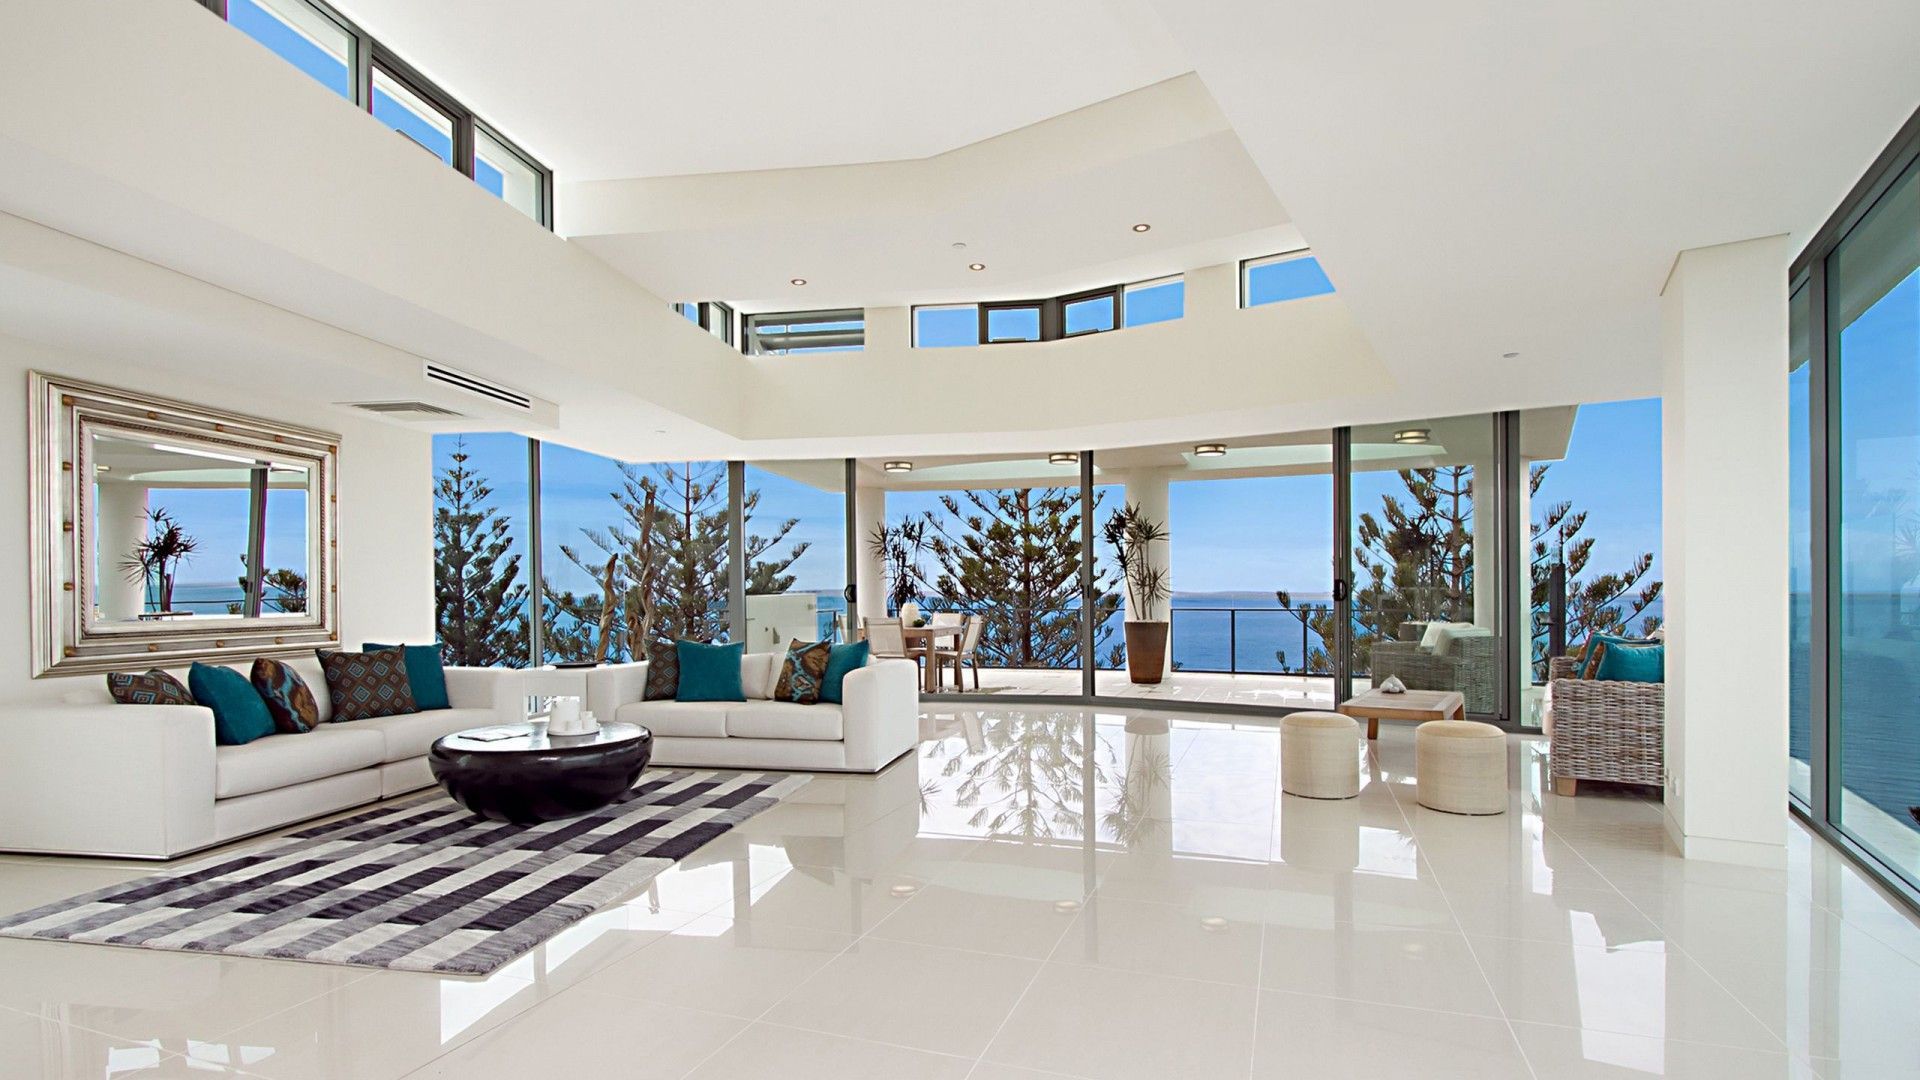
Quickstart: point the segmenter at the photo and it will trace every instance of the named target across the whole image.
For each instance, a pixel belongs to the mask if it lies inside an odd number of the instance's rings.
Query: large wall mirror
[[[33,527],[34,675],[81,673],[298,652],[338,641],[333,507],[338,435],[37,373],[32,377]]]

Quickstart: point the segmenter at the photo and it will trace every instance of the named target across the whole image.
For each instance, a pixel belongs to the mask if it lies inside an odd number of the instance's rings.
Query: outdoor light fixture
[[[888,473],[910,473],[913,469],[913,462],[904,460],[884,461],[883,470]]]
[[[1195,457],[1217,457],[1226,455],[1227,449],[1226,444],[1216,443],[1195,444],[1193,451]]]
[[[986,269],[986,265],[983,263],[975,262],[969,264],[969,270],[978,272]]]
[[[792,278],[789,283],[794,286],[804,286],[808,283],[806,278]]]
[[[1137,223],[1132,226],[1132,230],[1137,233],[1144,233],[1149,231],[1153,227],[1147,223]]]
[[[1396,443],[1405,444],[1427,444],[1430,440],[1430,428],[1411,428],[1397,431],[1393,434],[1393,439]]]
[[[1051,465],[1077,465],[1079,461],[1079,454],[1072,452],[1057,452],[1049,455],[1048,460]]]

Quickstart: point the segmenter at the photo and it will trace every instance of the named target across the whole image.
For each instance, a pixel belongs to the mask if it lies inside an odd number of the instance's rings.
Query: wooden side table
[[[1377,739],[1379,721],[1383,719],[1420,722],[1451,719],[1465,720],[1464,699],[1462,693],[1451,691],[1409,690],[1399,694],[1388,694],[1375,687],[1340,704],[1337,710],[1342,714],[1367,721],[1367,739]]]

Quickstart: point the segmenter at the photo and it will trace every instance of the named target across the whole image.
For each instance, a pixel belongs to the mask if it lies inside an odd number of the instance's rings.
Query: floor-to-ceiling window
[[[1351,434],[1352,672],[1375,685],[1396,675],[1408,688],[1461,692],[1468,713],[1497,716],[1502,710],[1502,586],[1496,416],[1481,414],[1354,427]]]
[[[1790,527],[1789,788],[1818,829],[1829,830],[1867,869],[1912,898],[1920,888],[1920,715],[1913,704],[1920,695],[1920,114],[1916,114],[1791,267],[1788,313],[1791,462],[1800,481],[1790,487]]]
[[[1519,722],[1536,727],[1551,656],[1584,650],[1593,633],[1645,637],[1657,631],[1663,616],[1661,551],[1661,404],[1657,398],[1530,410],[1520,417],[1519,455],[1525,481],[1519,527],[1525,529],[1523,583],[1530,640],[1523,642],[1519,670],[1522,692]]]
[[[436,435],[433,440],[436,633],[447,663],[468,666],[524,666],[530,662],[529,617],[531,599],[530,534],[531,508],[529,442],[525,437],[508,434]]]
[[[846,640],[844,589],[847,583],[845,459],[818,459],[745,464],[742,503],[744,546],[745,639],[750,652],[784,651],[792,641]]]

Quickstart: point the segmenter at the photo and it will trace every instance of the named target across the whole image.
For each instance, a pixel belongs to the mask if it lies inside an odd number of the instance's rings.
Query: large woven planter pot
[[[1166,665],[1166,651],[1170,624],[1165,621],[1130,621],[1125,622],[1125,640],[1129,678],[1134,684],[1159,684],[1162,680]]]

